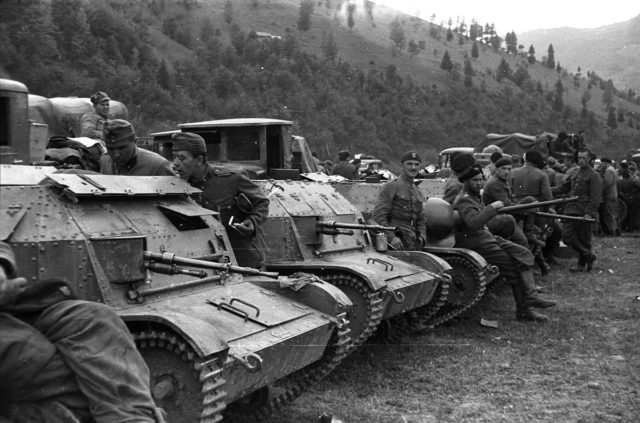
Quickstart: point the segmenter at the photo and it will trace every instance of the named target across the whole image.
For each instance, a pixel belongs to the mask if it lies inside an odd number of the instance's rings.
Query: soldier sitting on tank
[[[83,114],[80,121],[81,131],[80,136],[95,139],[104,140],[104,136],[103,132],[105,123],[109,120],[110,102],[109,96],[103,92],[97,92],[90,97],[90,99],[94,110]]]
[[[25,279],[17,277],[17,269],[12,249],[7,243],[0,242],[0,358],[0,420],[27,422],[64,422],[93,421],[99,423],[126,422],[164,422],[161,410],[156,408],[150,392],[150,373],[124,323],[113,310],[104,304],[75,300],[68,285],[63,280],[53,279],[27,283]]]
[[[207,161],[207,153],[205,141],[200,135],[186,132],[181,132],[173,135],[174,164],[177,172],[182,179],[186,180],[193,186],[202,190],[201,202],[204,207],[219,212],[221,221],[225,227],[238,262],[242,266],[258,268],[262,267],[264,262],[264,240],[261,227],[268,215],[269,207],[269,201],[256,184],[243,174],[219,167],[215,167]]]
[[[456,198],[452,206],[458,211],[461,221],[455,233],[455,247],[470,249],[480,254],[489,263],[498,267],[500,273],[506,282],[511,284],[513,293],[516,303],[516,319],[527,321],[547,321],[548,317],[536,312],[531,308],[546,308],[554,306],[555,302],[542,299],[536,294],[534,274],[532,268],[534,264],[534,257],[529,249],[498,236],[494,236],[485,226],[488,221],[498,214],[498,210],[505,206],[502,201],[496,201],[487,206],[483,204],[480,193],[484,183],[484,178],[481,165],[473,164],[460,175],[459,179],[465,186]]]
[[[137,147],[136,143],[137,141],[133,127],[129,122],[121,119],[116,119],[108,122],[104,128],[104,139],[107,150],[107,154],[102,155],[100,159],[100,173],[110,175],[153,176],[176,176],[173,170],[170,162],[158,154],[148,150]]]
[[[449,178],[445,183],[443,199],[452,205],[458,195],[464,189],[464,184],[459,181],[460,174],[470,166],[476,163],[472,154],[466,153],[453,153],[451,164],[451,174]],[[529,244],[523,232],[512,215],[506,214],[501,214],[494,217],[488,225],[490,230],[496,230],[497,234],[516,243],[528,248]]]

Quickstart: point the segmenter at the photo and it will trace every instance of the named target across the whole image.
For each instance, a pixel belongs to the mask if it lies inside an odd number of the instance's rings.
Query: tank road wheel
[[[382,319],[384,311],[383,302],[380,293],[372,291],[365,281],[347,273],[341,272],[319,275],[323,280],[340,288],[349,298],[353,304],[352,310],[348,313],[347,317],[349,324],[351,343],[349,347],[350,352],[359,346],[375,332]]]
[[[338,318],[338,324],[332,335],[331,339],[321,359],[304,368],[299,370],[277,382],[270,388],[265,387],[229,405],[225,411],[226,420],[236,423],[241,422],[259,422],[266,421],[273,411],[287,405],[309,388],[321,380],[332,371],[344,358],[347,354],[350,343],[349,335],[350,331],[345,316],[341,314]]]
[[[223,391],[224,381],[221,377],[221,364],[215,359],[204,362],[198,358],[195,352],[181,337],[170,331],[134,331],[133,335],[139,350],[150,370],[152,394],[158,406],[163,408],[168,415],[168,422],[216,423],[222,420],[222,412],[225,407],[224,398],[227,394]]]
[[[484,294],[486,289],[486,280],[474,263],[463,257],[454,255],[443,257],[452,267],[452,281],[449,285],[448,293],[445,304],[440,307],[437,313],[426,324],[436,326],[446,322],[462,314],[468,310],[474,305],[480,301]]]

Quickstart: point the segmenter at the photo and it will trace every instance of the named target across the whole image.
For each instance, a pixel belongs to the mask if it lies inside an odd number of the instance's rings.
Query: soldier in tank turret
[[[109,120],[110,100],[109,96],[104,92],[97,92],[90,97],[94,110],[83,115],[80,122],[81,132],[80,136],[95,139],[104,140],[104,136],[103,132],[105,123]]]
[[[268,215],[269,207],[269,200],[264,196],[259,187],[243,174],[219,167],[214,166],[207,162],[207,153],[205,141],[200,135],[186,132],[181,132],[173,135],[174,165],[179,176],[189,182],[192,186],[203,190],[201,202],[204,207],[219,212],[221,221],[225,227],[238,262],[242,266],[259,268],[263,266],[264,258],[264,240],[261,227]]]

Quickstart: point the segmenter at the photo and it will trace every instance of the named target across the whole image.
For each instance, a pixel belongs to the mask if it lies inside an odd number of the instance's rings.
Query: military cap
[[[95,105],[96,105],[104,101],[106,101],[111,100],[105,92],[98,91],[90,97],[90,101]]]
[[[503,157],[502,153],[497,151],[493,153],[492,153],[490,157],[490,161],[493,163],[497,163],[496,162]]]
[[[110,120],[105,123],[103,131],[105,144],[108,146],[126,142],[135,142],[136,140],[134,129],[130,122],[122,119],[113,119],[115,120]]]
[[[512,162],[510,158],[502,157],[495,162],[495,167],[496,169],[504,166],[512,166]]]
[[[451,164],[451,168],[455,173],[459,174],[465,171],[467,168],[475,163],[475,160],[472,154],[466,153],[462,153],[456,155],[452,160]]]
[[[461,174],[458,179],[461,183],[479,174],[483,174],[483,172],[482,167],[478,164],[474,164],[470,166],[465,170]]]
[[[340,161],[347,160],[350,156],[350,152],[346,150],[342,150],[338,152],[338,157]]]
[[[601,157],[601,162],[607,163],[611,164],[612,162],[613,161],[609,158],[603,157],[602,159]]]
[[[195,157],[199,155],[203,155],[206,156],[207,151],[205,142],[203,138],[199,135],[194,133],[186,132],[180,132],[172,134],[173,144],[173,151],[188,151]]]
[[[401,161],[401,163],[405,161],[411,160],[415,160],[416,161],[421,162],[420,156],[419,156],[417,152],[413,151],[406,151],[401,157],[400,163]]]
[[[537,167],[542,169],[545,165],[545,163],[544,159],[539,151],[535,150],[530,150],[525,153],[525,160],[533,164]]]

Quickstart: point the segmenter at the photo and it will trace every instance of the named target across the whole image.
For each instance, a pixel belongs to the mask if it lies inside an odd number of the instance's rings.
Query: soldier
[[[264,262],[263,237],[261,227],[268,215],[269,209],[269,200],[264,196],[259,187],[243,174],[214,166],[207,162],[207,153],[205,141],[202,137],[193,133],[181,132],[173,134],[174,164],[177,172],[182,179],[186,180],[193,186],[202,190],[201,204],[207,208],[219,212],[221,221],[225,227],[238,262],[242,266],[258,268],[262,267]]]
[[[460,174],[470,166],[476,163],[472,154],[464,153],[454,153],[451,158],[451,168],[450,166],[451,173],[445,184],[444,188],[443,199],[451,204],[452,204],[458,194],[463,189],[463,184],[459,182],[458,178]]]
[[[353,180],[357,179],[357,167],[353,164],[348,162],[350,155],[349,151],[343,150],[338,153],[338,157],[339,161],[333,166],[332,173],[334,175],[339,175],[344,177],[349,180]]]
[[[90,100],[93,105],[94,111],[85,113],[81,118],[80,124],[81,128],[81,132],[80,136],[95,139],[104,140],[104,136],[103,132],[105,123],[109,120],[110,103],[110,99],[106,93],[102,92],[97,92],[90,97]]]
[[[529,249],[500,237],[492,235],[485,225],[492,218],[498,214],[498,210],[505,206],[502,201],[496,201],[485,207],[480,197],[480,192],[484,182],[481,165],[474,164],[462,173],[458,179],[465,185],[463,189],[456,198],[453,205],[460,215],[461,223],[458,227],[455,235],[456,247],[471,249],[483,256],[487,262],[498,267],[506,282],[511,284],[514,298],[517,306],[516,315],[517,320],[532,321],[547,321],[548,317],[536,312],[531,308],[546,308],[554,306],[555,302],[542,299],[536,294],[534,274],[532,268],[534,261],[533,255]]]
[[[102,155],[100,159],[100,173],[111,175],[156,176],[176,176],[171,166],[171,163],[158,154],[148,150],[137,147],[136,142],[136,137],[132,125],[127,121],[120,119],[116,119],[108,122],[104,128],[104,140],[107,150],[107,154]]]
[[[402,169],[400,176],[395,180],[387,182],[383,185],[376,204],[372,213],[372,218],[375,223],[385,226],[395,226],[397,231],[387,234],[389,245],[395,250],[420,251],[426,242],[426,220],[423,209],[423,199],[422,195],[413,182],[421,167],[421,160],[416,151],[406,151],[401,158]],[[423,334],[432,329],[422,323],[416,311],[407,315],[412,332],[417,335]]]
[[[421,161],[419,155],[414,151],[408,151],[402,155],[401,160],[402,168],[400,176],[395,180],[385,183],[382,188],[372,214],[372,219],[380,225],[397,227],[397,232],[387,234],[389,243],[395,250],[420,250],[426,241],[426,220],[423,210],[423,199],[422,195],[415,185],[414,180],[420,169]]]
[[[552,189],[553,194],[570,193],[571,196],[579,196],[578,200],[567,204],[563,212],[565,214],[593,219],[596,214],[602,196],[602,185],[600,177],[591,165],[592,156],[590,151],[586,148],[576,152],[575,159],[579,165],[568,170],[561,185]],[[591,223],[571,220],[564,221],[563,240],[565,244],[574,248],[579,255],[578,265],[569,269],[576,272],[590,271],[597,256],[591,252],[592,230]]]
[[[525,165],[512,171],[512,184],[516,201],[526,197],[532,197],[538,201],[548,201],[553,200],[549,179],[547,173],[542,170],[546,164],[540,152],[536,150],[530,150],[525,153]],[[535,223],[538,227],[543,229],[548,228],[549,235],[545,237],[544,244],[542,248],[542,256],[538,258],[539,265],[543,270],[548,267],[548,263],[557,264],[556,260],[553,253],[559,245],[562,235],[562,228],[558,222],[554,219],[535,218]],[[537,234],[527,233],[527,238],[535,238]],[[555,213],[555,209],[551,207],[548,212]]]
[[[150,392],[150,373],[124,323],[113,310],[103,304],[73,299],[69,286],[62,280],[53,279],[27,283],[24,278],[18,278],[13,251],[7,243],[0,242],[0,358],[0,420],[5,421],[79,421],[68,417],[70,413],[82,421],[93,421],[99,423],[124,422],[164,422],[162,412],[155,405]]]
[[[602,230],[605,235],[613,236],[619,234],[618,221],[618,176],[616,171],[612,164],[612,160],[605,157],[601,159],[602,167],[604,172],[603,177],[603,194],[602,213],[601,217],[602,221]]]

